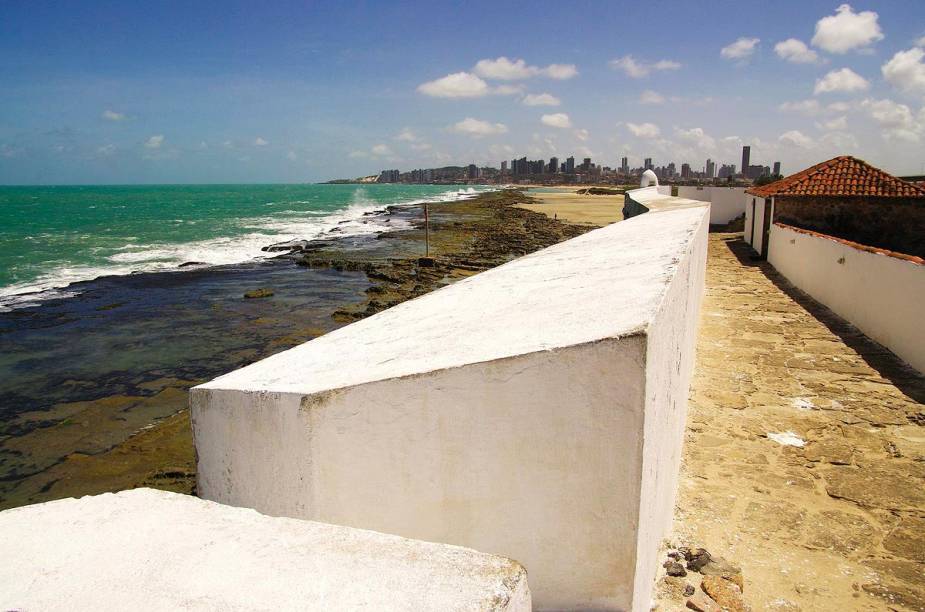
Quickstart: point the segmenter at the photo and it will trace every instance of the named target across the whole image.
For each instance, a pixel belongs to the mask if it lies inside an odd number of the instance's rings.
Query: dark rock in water
[[[686,571],[682,565],[676,561],[667,561],[662,565],[666,570],[666,574],[670,576],[679,577],[683,577],[687,575]]]
[[[178,267],[180,268],[184,268],[194,266],[196,266],[209,265],[204,262],[190,261],[189,262],[185,262],[180,264]]]
[[[244,298],[250,299],[259,298],[264,298],[273,296],[274,292],[270,289],[266,288],[260,288],[253,290],[249,291],[244,294]]]
[[[261,248],[262,251],[267,252],[298,251],[302,251],[308,246],[309,242],[305,240],[293,240],[290,241],[278,243],[267,246]]]

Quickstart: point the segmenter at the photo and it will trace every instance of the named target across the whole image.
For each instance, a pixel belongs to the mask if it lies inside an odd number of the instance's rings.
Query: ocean
[[[373,233],[385,229],[363,215],[385,206],[454,200],[473,195],[480,188],[425,185],[329,185],[293,184],[285,185],[191,185],[0,187],[0,310],[32,305],[50,297],[60,297],[69,284],[102,276],[177,269],[180,264],[192,262],[211,265],[236,264],[272,256],[260,249],[274,243],[297,239],[316,239],[335,230],[339,236]]]
[[[377,240],[377,233],[411,226],[422,214],[416,203],[453,201],[474,196],[480,188],[440,186],[364,185],[0,187],[0,509],[70,495],[95,493],[134,485],[134,481],[122,480],[112,462],[93,462],[137,432],[185,409],[188,388],[344,325],[332,316],[337,309],[365,301],[370,283],[364,272],[304,267],[261,248],[285,241],[330,238],[336,248],[360,257],[373,252],[382,257],[415,257],[420,241]],[[268,287],[275,293],[270,299],[243,299],[245,291]],[[193,449],[187,437],[173,440],[190,457]],[[400,207],[391,214],[367,214],[392,205]],[[191,261],[202,265],[179,267]]]

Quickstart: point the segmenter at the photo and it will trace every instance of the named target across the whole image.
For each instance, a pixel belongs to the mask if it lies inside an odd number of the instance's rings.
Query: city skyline
[[[646,170],[652,169],[661,180],[709,180],[722,179],[753,180],[763,177],[781,177],[782,163],[774,160],[773,165],[751,164],[751,145],[743,145],[741,153],[741,165],[722,163],[717,172],[717,162],[708,157],[700,169],[696,169],[687,162],[682,162],[679,171],[676,162],[672,161],[660,166],[650,157],[644,158],[642,166],[631,167],[627,156],[620,157],[620,166],[610,166],[605,163],[593,163],[590,157],[583,158],[579,166],[572,155],[562,161],[556,156],[550,157],[548,163],[543,159],[529,159],[525,156],[508,160],[502,160],[499,165],[472,163],[460,166],[446,166],[435,168],[417,168],[405,171],[394,169],[380,170],[377,182],[384,183],[408,182],[413,183],[444,182],[449,178],[464,180],[476,180],[481,179],[499,181],[505,177],[570,175],[578,177],[573,182],[588,182],[588,178],[600,180],[624,179],[641,175]],[[449,171],[450,168],[459,168],[456,172]]]
[[[478,36],[459,36],[462,22],[452,6],[439,4],[305,6],[298,2],[270,2],[257,11],[245,3],[160,3],[146,7],[104,2],[50,5],[13,0],[0,6],[0,108],[0,183],[211,182],[315,181],[373,173],[386,166],[413,167],[497,163],[521,152],[531,157],[590,157],[640,164],[647,158],[736,163],[741,145],[750,143],[755,159],[779,160],[788,168],[804,167],[837,154],[853,154],[898,174],[922,174],[925,127],[925,6],[906,0],[880,5],[808,1],[787,8],[786,19],[768,14],[766,3],[744,2],[717,20],[714,12],[676,1],[663,7],[591,5],[582,10],[552,2],[529,14],[498,3],[473,2],[467,10],[492,17],[470,24]]]

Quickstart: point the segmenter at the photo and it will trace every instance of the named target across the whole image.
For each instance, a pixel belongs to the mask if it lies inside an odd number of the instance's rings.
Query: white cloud
[[[253,145],[256,146],[261,147],[266,146],[270,143],[269,142],[263,138],[258,136],[253,142]]]
[[[287,154],[287,159],[291,161],[295,161],[297,160],[297,156],[295,152],[290,150]]]
[[[759,38],[740,37],[734,42],[726,46],[721,49],[721,56],[725,59],[744,61],[748,60],[754,52],[760,40]]]
[[[485,96],[490,93],[490,89],[485,81],[473,74],[466,72],[457,72],[435,80],[424,83],[418,86],[417,91],[427,96],[450,98],[468,98]]]
[[[817,124],[817,127],[823,130],[832,131],[844,130],[848,128],[847,117],[843,115],[833,119]]]
[[[545,125],[557,128],[569,128],[573,126],[568,115],[564,113],[554,113],[552,114],[543,114],[540,121]]]
[[[558,106],[561,102],[559,98],[547,93],[543,93],[541,94],[527,94],[523,100],[523,104],[530,106]]]
[[[831,53],[842,54],[854,49],[863,49],[884,38],[878,23],[878,13],[871,11],[863,11],[859,13],[855,13],[850,5],[842,4],[836,10],[836,14],[825,17],[818,21],[815,28],[815,34],[811,42],[815,46]]]
[[[885,80],[898,89],[905,92],[925,94],[925,54],[925,50],[918,48],[913,48],[908,50],[897,52],[887,63],[882,66],[881,70]]]
[[[636,124],[628,121],[626,124],[627,129],[635,136],[642,138],[652,139],[658,137],[660,133],[660,129],[655,124],[647,123]]]
[[[459,133],[468,135],[477,138],[505,133],[509,130],[504,124],[498,123],[493,123],[469,117],[451,126],[449,130]]]
[[[800,40],[791,38],[784,41],[778,42],[774,48],[776,54],[781,58],[789,62],[801,64],[814,64],[821,63],[821,59],[817,53]]]
[[[920,112],[917,118],[908,106],[888,99],[875,100],[868,99],[861,102],[861,107],[884,129],[883,136],[889,140],[901,140],[909,142],[918,142],[921,136],[925,131],[925,108]]]
[[[809,99],[805,100],[792,102],[788,101],[783,103],[778,107],[781,112],[794,112],[810,116],[819,114],[821,107],[820,103],[814,99]]]
[[[915,46],[921,47],[925,47],[925,35],[914,42]]]
[[[639,102],[643,104],[651,104],[656,105],[665,103],[665,98],[660,94],[652,90],[645,90],[640,94]]]
[[[489,59],[485,59],[478,61],[474,68],[474,72],[484,78],[500,80],[520,80],[529,78],[536,75],[539,69],[533,66],[528,66],[523,59],[511,60],[506,57],[502,56],[493,60]]]
[[[354,150],[347,155],[351,158],[365,158],[369,157],[369,153],[365,151],[359,150]]]
[[[161,147],[165,139],[163,135],[152,135],[144,144],[145,147],[151,149],[157,149]]]
[[[694,145],[700,149],[705,150],[710,150],[716,147],[715,139],[711,137],[701,127],[687,129],[675,128],[675,132],[679,139],[683,141]]]
[[[817,79],[814,91],[815,94],[835,92],[852,92],[865,90],[869,88],[869,82],[849,68],[841,68],[843,69],[830,71],[821,79]]]
[[[611,68],[622,71],[627,75],[633,78],[643,78],[653,72],[658,71],[676,70],[682,67],[680,63],[670,60],[661,60],[654,63],[648,63],[637,60],[631,55],[627,55],[623,57],[614,59],[609,62]]]
[[[537,76],[544,76],[555,79],[562,80],[571,78],[578,74],[576,67],[570,64],[552,64],[544,68],[529,65],[522,59],[512,60],[504,56],[493,59],[485,59],[478,61],[473,70],[478,75],[486,79],[501,80],[522,80]]]
[[[97,152],[99,155],[106,156],[112,155],[116,150],[116,146],[112,144],[107,144],[97,148]]]
[[[126,119],[126,115],[122,113],[117,112],[108,109],[103,111],[102,118],[107,120],[116,122],[121,121]]]
[[[395,136],[395,139],[399,141],[412,142],[416,142],[418,139],[417,135],[409,128],[405,127],[399,134]]]
[[[415,151],[424,151],[432,149],[432,145],[425,143],[415,143],[410,146]]]
[[[845,102],[836,102],[828,105],[825,109],[829,112],[838,113],[848,112],[851,108],[851,105]]]
[[[549,78],[557,80],[566,80],[572,78],[578,74],[576,66],[572,64],[552,64],[543,69],[542,73]]]
[[[805,149],[811,148],[814,144],[813,140],[809,137],[796,130],[791,130],[784,133],[777,139],[782,143],[786,145],[791,145]]]
[[[393,153],[389,146],[381,143],[375,145],[371,147],[370,152],[375,156],[391,156]]]
[[[575,137],[582,141],[586,141],[589,137],[589,133],[587,129],[577,129],[574,133]]]

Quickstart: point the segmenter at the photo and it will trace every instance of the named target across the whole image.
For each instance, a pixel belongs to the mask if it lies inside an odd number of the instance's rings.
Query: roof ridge
[[[853,197],[900,197],[925,198],[925,189],[914,184],[903,180],[859,158],[849,155],[842,155],[816,164],[787,177],[763,186],[749,188],[746,193],[763,197],[769,197],[777,195],[807,195]]]

